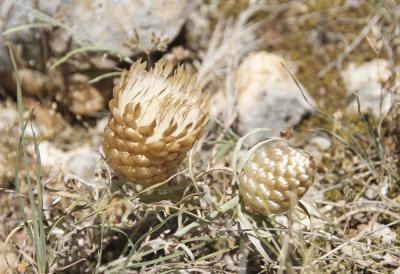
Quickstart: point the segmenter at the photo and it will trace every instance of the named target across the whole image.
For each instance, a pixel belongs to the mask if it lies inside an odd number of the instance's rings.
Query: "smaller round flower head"
[[[267,144],[258,148],[254,154],[245,165],[239,177],[239,186],[240,192],[246,205],[258,212],[263,214],[278,213],[282,213],[286,211],[290,208],[291,203],[297,203],[299,199],[303,196],[313,182],[315,174],[315,163],[311,156],[302,150],[293,148],[284,142],[274,142],[271,144]]]
[[[116,173],[135,183],[146,184],[161,182],[176,172],[179,163],[185,158],[186,154],[192,147],[195,141],[200,138],[208,119],[208,98],[202,94],[200,89],[196,83],[196,77],[190,74],[181,66],[174,71],[172,66],[164,58],[156,63],[154,68],[148,71],[146,69],[146,62],[138,61],[133,64],[129,72],[124,72],[119,83],[113,90],[113,97],[109,104],[111,115],[104,133],[103,146],[107,161]]]

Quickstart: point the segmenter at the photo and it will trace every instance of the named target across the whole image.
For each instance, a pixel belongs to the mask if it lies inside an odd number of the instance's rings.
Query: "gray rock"
[[[88,1],[78,0],[64,0],[61,6],[62,12],[58,14],[58,19],[66,25],[69,33],[75,42],[81,45],[92,44],[128,55],[132,54],[136,32],[139,37],[139,44],[142,49],[151,50],[154,46],[154,37],[158,37],[170,41],[175,38],[185,21],[190,12],[194,7],[195,0],[151,0],[147,1],[135,0],[121,0],[117,1],[103,0]]]
[[[99,166],[99,161],[100,157],[97,151],[87,144],[75,148],[68,151],[64,151],[58,148],[56,144],[48,141],[44,141],[40,143],[39,147],[41,158],[41,162],[42,166],[54,171],[61,170],[64,175],[72,175],[87,181],[91,181],[95,176],[95,171]],[[35,149],[33,144],[29,144],[28,149],[29,153],[34,154]]]
[[[0,105],[0,134],[6,134],[8,130],[12,129],[14,127],[18,124],[18,112],[15,105],[12,104],[2,103]]]
[[[332,144],[331,140],[329,138],[321,136],[315,136],[309,140],[309,144],[313,145],[317,147],[322,150],[325,150],[330,148]]]
[[[7,30],[11,29],[16,26],[28,24],[33,22],[34,18],[28,14],[23,9],[19,9],[18,3],[27,7],[27,8],[32,7],[32,0],[0,0],[0,32],[1,34]],[[0,73],[5,71],[11,68],[11,62],[9,56],[8,49],[6,45],[7,42],[14,41],[24,42],[26,43],[32,41],[33,37],[31,31],[25,30],[10,34],[0,35]]]
[[[366,248],[363,246],[358,246],[346,245],[341,248],[342,253],[346,255],[346,256],[353,257],[357,257],[362,255],[362,253],[366,251]]]
[[[376,185],[371,185],[373,184],[369,185],[365,192],[365,197],[370,200],[374,200],[378,197],[379,193],[379,187]]]
[[[19,26],[22,26],[36,22],[34,10],[38,10],[42,13],[51,17],[55,14],[64,0],[36,0],[38,1],[30,0],[0,0],[0,34]],[[26,56],[31,57],[35,57],[40,56],[40,49],[41,45],[40,40],[40,36],[37,28],[26,28],[4,35],[0,35],[0,73],[7,71],[11,69],[11,62],[6,44],[8,42],[16,43],[24,45]]]
[[[137,51],[134,45],[136,33],[139,37],[139,45],[141,50],[150,50],[162,44],[166,45],[176,37],[195,5],[195,0],[92,0],[40,0],[36,1],[30,0],[0,0],[0,29],[1,33],[14,27],[35,22],[34,9],[60,24],[64,27],[50,34],[51,46],[55,53],[60,54],[67,49],[65,45],[71,36],[74,46],[93,45],[126,55],[131,55]],[[39,53],[39,43],[34,41],[41,38],[37,29],[32,28],[2,36],[0,34],[0,73],[12,69],[8,54],[8,50],[5,45],[6,41],[28,44],[27,51]]]
[[[306,147],[305,145],[305,150],[313,157],[317,164],[318,165],[322,163],[324,156],[324,155],[323,151],[328,149],[331,147],[332,143],[330,139],[324,136],[315,136],[308,140]]]
[[[53,168],[55,171],[58,167],[62,169],[66,160],[66,153],[62,150],[58,148],[57,148],[55,144],[48,141],[44,141],[39,144],[39,149],[41,158],[41,162],[42,166],[49,167]],[[30,153],[34,154],[34,147],[33,145],[29,147],[29,149]]]
[[[379,115],[385,113],[389,110],[391,103],[391,95],[383,88],[382,84],[389,79],[392,75],[388,61],[381,59],[373,59],[375,60],[358,65],[351,63],[349,65],[341,74],[348,94],[350,96],[355,92],[357,92],[359,97],[361,111],[365,111],[371,109],[376,116],[381,116]],[[357,111],[357,101],[353,99],[349,106],[352,111]]]
[[[280,131],[288,126],[293,126],[299,123],[304,115],[312,111],[312,107],[303,97],[301,92],[290,75],[282,66],[283,60],[280,56],[262,51],[249,54],[242,62],[236,71],[235,80],[235,86],[239,93],[237,105],[238,109],[239,119],[238,129],[240,134],[245,134],[257,128],[270,128],[271,132],[253,135],[249,140],[250,143],[254,143],[266,137],[274,136],[278,136]],[[304,94],[310,103],[314,104],[313,100],[303,86],[302,88]]]
[[[94,177],[94,172],[96,168],[99,157],[95,150],[86,145],[84,145],[68,152],[66,156],[65,167],[65,174],[72,174],[86,180],[89,180]]]
[[[373,223],[371,227],[371,225],[367,225],[362,229],[360,229],[360,233],[366,233],[368,237],[379,241],[383,244],[385,245],[389,245],[393,243],[396,239],[396,232],[394,231],[389,227],[385,225],[378,223]]]

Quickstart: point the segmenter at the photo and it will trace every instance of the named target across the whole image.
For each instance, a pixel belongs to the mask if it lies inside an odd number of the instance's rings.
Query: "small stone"
[[[98,160],[99,156],[93,149],[86,145],[85,145],[68,152],[66,156],[65,167],[65,173],[69,173],[77,176],[83,179],[89,180],[89,179],[93,178],[95,170]]]
[[[18,72],[19,81],[24,94],[26,93],[32,96],[36,96],[39,97],[43,96],[47,93],[47,89],[46,84],[49,80],[47,76],[41,72],[36,70],[26,69],[19,69]],[[14,81],[16,81],[15,77],[14,75]]]
[[[379,193],[379,187],[376,185],[369,185],[366,191],[365,192],[365,197],[369,199],[370,200],[375,200],[377,197]]]
[[[344,254],[350,257],[361,256],[363,251],[365,251],[365,247],[361,246],[357,246],[345,245],[341,250],[343,254]]]
[[[41,137],[50,139],[53,138],[61,132],[65,128],[66,123],[62,116],[50,107],[40,103],[40,102],[35,100],[31,98],[25,98],[24,102],[24,106],[26,110],[30,112],[33,111],[33,118],[32,125],[34,126],[36,137],[40,136]],[[32,129],[27,129],[31,136],[33,136]]]
[[[354,214],[353,217],[354,220],[362,224],[363,223],[367,223],[368,221],[368,219],[365,213],[366,212],[359,212],[361,213]]]
[[[73,74],[69,77],[69,79],[70,81],[75,84],[82,83],[87,83],[89,80],[89,76],[85,74],[79,73],[75,73]]]
[[[15,105],[10,103],[8,103],[2,104],[4,103],[0,104],[0,134],[5,134],[5,130],[6,131],[17,125],[18,121],[18,112]]]
[[[82,83],[72,84],[69,91],[68,96],[68,106],[71,112],[77,115],[91,115],[104,109],[105,103],[104,99],[101,93],[92,85],[86,82],[87,83]]]
[[[151,50],[163,44],[166,46],[176,37],[189,14],[194,7],[195,1],[191,0],[167,0],[159,1],[151,0],[147,1],[135,0],[108,1],[104,0],[93,1],[67,0],[60,7],[62,11],[57,14],[57,19],[62,21],[69,29],[75,44],[83,45],[90,42],[102,48],[112,49],[113,51],[127,55],[131,55],[137,45],[146,50]]]
[[[323,160],[324,156],[324,155],[323,151],[329,149],[332,144],[331,140],[329,138],[322,136],[315,136],[310,139],[305,147],[305,150],[310,153],[311,156],[313,157],[317,164],[321,164]]]
[[[312,145],[314,145],[323,150],[329,149],[331,147],[332,143],[330,139],[326,137],[321,136],[317,136],[310,139],[309,142]]]
[[[364,112],[371,108],[374,115],[379,116],[389,110],[391,103],[391,95],[384,89],[382,84],[389,79],[392,75],[388,61],[381,59],[375,59],[357,66],[355,63],[350,63],[346,70],[341,73],[348,95],[351,96],[355,92],[357,92],[359,97],[361,111]],[[357,100],[353,99],[348,108],[357,112]]]
[[[360,232],[366,233],[368,237],[378,241],[382,244],[385,245],[391,245],[395,240],[396,242],[396,232],[391,229],[391,228],[379,223],[374,223],[371,228],[371,225],[360,225]]]
[[[55,54],[61,54],[67,51],[68,49],[69,42],[70,38],[70,35],[61,28],[57,29],[50,33],[49,42],[51,49]]]
[[[177,46],[177,47],[172,48],[171,52],[165,54],[165,58],[175,66],[187,60],[193,56],[193,54],[187,49],[181,46]]]
[[[18,70],[18,78],[22,93],[24,97],[40,98],[44,98],[50,94],[63,89],[64,84],[61,72],[58,70],[53,70],[45,74],[40,71],[26,68],[22,68]],[[17,78],[15,72],[9,71],[2,74],[0,78],[0,84],[5,88],[9,90],[16,90],[17,86]]]
[[[42,166],[51,167],[62,166],[66,160],[66,156],[65,152],[58,148],[57,148],[55,144],[47,141],[44,141],[39,144],[39,149],[41,158],[41,162]],[[34,147],[32,146],[28,148],[32,154],[34,151]]]
[[[299,123],[304,115],[313,110],[310,104],[305,101],[299,88],[295,83],[287,70],[282,66],[283,60],[280,56],[262,51],[249,54],[242,62],[238,68],[235,75],[235,87],[239,93],[237,105],[239,117],[238,132],[243,135],[257,128],[270,128],[270,132],[253,135],[249,139],[249,143],[254,143],[266,137],[277,136],[282,129],[289,126],[293,126]],[[302,88],[304,94],[310,103],[315,103],[303,86]]]
[[[348,8],[353,8],[355,9],[360,7],[363,3],[363,1],[361,0],[346,0],[344,6],[346,6]]]
[[[6,245],[6,243],[2,241],[0,241],[0,251],[1,249],[3,254],[4,255],[0,256],[0,273],[5,273],[3,274],[11,273],[15,273],[12,271],[15,271],[19,263],[20,263],[18,259],[18,253],[11,248],[13,247],[10,247],[10,244]],[[7,269],[11,272],[5,271]],[[6,272],[2,272],[3,270]]]

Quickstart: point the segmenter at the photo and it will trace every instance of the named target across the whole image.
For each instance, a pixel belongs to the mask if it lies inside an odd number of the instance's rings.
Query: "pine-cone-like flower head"
[[[196,78],[185,71],[184,67],[179,67],[172,73],[173,67],[162,58],[151,71],[146,71],[146,63],[138,61],[133,64],[129,72],[123,72],[120,83],[113,89],[113,97],[109,104],[111,115],[104,133],[103,148],[108,162],[115,172],[130,181],[142,184],[147,184],[160,182],[175,173],[180,162],[185,158],[186,154],[192,147],[195,141],[199,139],[208,119],[208,100],[202,93],[196,83]]]
[[[274,142],[260,147],[256,151],[249,161],[245,165],[239,177],[239,186],[240,192],[246,205],[258,212],[263,214],[278,213],[282,213],[286,211],[290,208],[291,202],[297,203],[299,199],[303,196],[313,182],[315,171],[315,163],[311,156],[301,150],[293,148],[282,142]]]

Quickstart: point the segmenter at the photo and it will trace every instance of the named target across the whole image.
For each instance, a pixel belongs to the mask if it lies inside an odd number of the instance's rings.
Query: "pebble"
[[[93,178],[95,171],[99,158],[99,154],[93,149],[87,145],[82,145],[84,146],[79,147],[68,152],[66,156],[65,165],[65,174],[72,174],[86,180]]]
[[[383,88],[383,83],[389,79],[392,75],[388,61],[384,59],[375,59],[357,66],[355,63],[350,63],[347,68],[343,71],[341,73],[342,78],[345,85],[348,96],[353,96],[353,92],[357,92],[359,98],[361,111],[364,112],[371,108],[374,115],[379,116],[387,112],[391,105],[391,94]],[[353,111],[357,111],[358,107],[356,98],[354,98],[349,105],[349,109]]]
[[[304,99],[300,90],[288,72],[282,65],[284,59],[278,55],[269,53],[264,51],[250,53],[242,62],[237,69],[235,76],[235,87],[239,93],[237,103],[237,107],[239,116],[238,125],[238,132],[243,135],[257,128],[270,128],[271,132],[265,132],[251,136],[248,140],[253,144],[267,137],[274,136],[279,136],[279,132],[286,127],[298,124],[307,113],[312,112],[312,106]],[[302,87],[305,96],[311,104],[315,104],[313,100],[306,89]]]
[[[326,150],[330,148],[332,144],[331,140],[329,138],[321,136],[318,136],[314,137],[309,140],[309,144],[314,145],[323,150]]]

